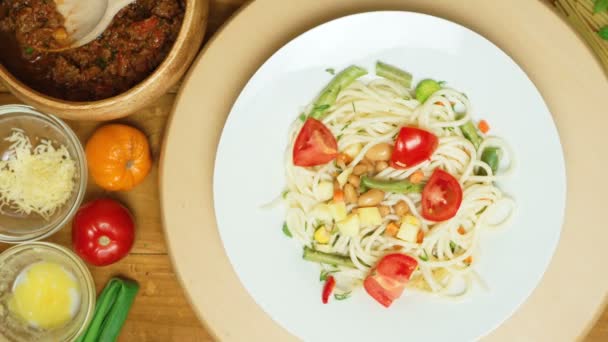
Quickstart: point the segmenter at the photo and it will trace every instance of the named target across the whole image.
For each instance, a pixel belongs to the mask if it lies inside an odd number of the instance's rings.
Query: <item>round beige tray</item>
[[[604,179],[608,153],[602,150],[608,118],[605,99],[608,94],[607,80],[599,64],[577,35],[548,7],[539,1],[525,0],[498,1],[476,0],[453,1],[449,0],[331,0],[256,0],[237,14],[207,46],[191,71],[182,89],[166,136],[161,171],[161,188],[165,229],[175,267],[196,311],[212,333],[222,341],[285,341],[295,339],[263,312],[241,285],[226,256],[218,233],[213,208],[212,185],[214,158],[222,127],[234,101],[247,81],[264,61],[289,40],[315,26],[332,19],[354,13],[377,10],[402,10],[422,12],[448,19],[473,29],[488,38],[509,54],[527,73],[543,95],[558,126],[567,164],[568,187],[565,223],[557,252],[541,283],[524,305],[506,322],[489,335],[490,340],[571,341],[586,334],[603,304],[608,288],[604,262],[608,259],[608,230],[603,219],[606,211],[608,184]]]

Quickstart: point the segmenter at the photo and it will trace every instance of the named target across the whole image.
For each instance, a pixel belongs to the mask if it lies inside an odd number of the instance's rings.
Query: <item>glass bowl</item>
[[[66,203],[62,206],[50,217],[46,219],[34,212],[28,215],[14,211],[5,205],[0,212],[0,242],[11,243],[18,243],[29,242],[45,238],[60,230],[65,224],[69,222],[80,206],[85,195],[87,182],[87,168],[86,159],[82,145],[73,131],[62,121],[54,116],[40,113],[30,107],[22,105],[6,105],[0,107],[0,156],[4,157],[5,153],[12,144],[4,139],[12,134],[14,128],[21,129],[30,139],[33,146],[38,145],[42,139],[50,140],[55,148],[63,144],[67,149],[69,154],[76,164],[75,185],[71,196]]]
[[[0,255],[0,340],[17,342],[26,341],[52,342],[59,341],[75,341],[87,328],[94,314],[96,298],[95,285],[92,276],[84,262],[68,249],[58,245],[42,242],[33,242],[15,246],[8,249]],[[12,314],[8,307],[8,302],[12,295],[12,289],[20,273],[29,266],[42,261],[51,262],[60,265],[65,270],[72,274],[78,287],[78,294],[79,302],[75,309],[73,317],[69,322],[60,327],[47,330],[34,327]]]

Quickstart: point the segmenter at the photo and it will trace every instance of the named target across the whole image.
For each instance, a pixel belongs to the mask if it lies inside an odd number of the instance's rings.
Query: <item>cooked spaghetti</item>
[[[365,81],[356,80],[367,72],[357,67],[351,67],[338,74],[321,94],[291,126],[285,160],[287,186],[282,198],[287,207],[285,231],[304,246],[304,258],[321,264],[322,279],[330,278],[336,284],[335,297],[342,300],[356,287],[363,283],[370,294],[387,307],[400,293],[389,295],[390,302],[383,302],[368,286],[366,279],[380,272],[378,262],[388,254],[402,254],[412,258],[417,265],[404,281],[392,277],[377,279],[381,284],[397,280],[394,286],[453,297],[466,296],[475,281],[482,283],[472,267],[479,259],[478,250],[480,231],[484,229],[497,229],[509,221],[515,204],[494,182],[510,175],[515,164],[513,153],[504,140],[481,133],[472,122],[472,107],[466,95],[431,79],[423,81],[413,90],[410,85],[412,77],[405,72],[379,62],[375,73],[385,77],[367,77]],[[455,192],[461,192],[461,202],[454,208],[449,209],[450,195],[442,188],[436,209],[424,209],[425,196],[433,200],[434,175],[439,168],[457,180]],[[401,163],[398,154],[409,160],[421,152],[407,148],[424,141],[426,135],[436,137],[436,145],[424,159],[416,163]],[[321,132],[305,132],[312,117],[319,120],[334,136],[337,149],[333,151],[330,143],[322,144],[324,137]],[[411,139],[403,144],[399,141],[408,133]],[[508,161],[508,165],[498,168],[500,161]],[[315,153],[324,155],[315,163]],[[322,146],[311,150],[311,146],[320,142]],[[451,218],[437,220],[442,215]]]

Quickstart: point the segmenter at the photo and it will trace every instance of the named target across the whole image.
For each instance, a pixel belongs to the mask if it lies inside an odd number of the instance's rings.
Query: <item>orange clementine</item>
[[[108,124],[97,129],[86,144],[86,155],[91,176],[97,185],[107,190],[114,191],[127,191],[132,189],[144,180],[151,168],[151,159],[149,143],[144,133],[137,129],[123,124]]]

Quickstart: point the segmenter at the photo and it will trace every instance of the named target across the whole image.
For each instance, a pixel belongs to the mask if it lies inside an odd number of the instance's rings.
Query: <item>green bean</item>
[[[366,175],[361,178],[361,184],[369,188],[381,190],[386,192],[401,193],[417,193],[422,192],[423,188],[424,188],[423,184],[415,184],[407,180],[381,180],[368,178]]]
[[[481,160],[487,164],[491,169],[493,174],[497,174],[496,173],[499,167],[500,157],[499,153],[500,149],[496,147],[488,147],[483,150],[481,157]],[[479,168],[477,174],[484,176],[488,174],[484,168]]]
[[[479,134],[473,122],[469,121],[464,124],[460,126],[461,131],[466,139],[469,140],[474,146],[476,150],[480,145],[483,140],[483,139]]]
[[[391,65],[378,61],[376,64],[376,74],[379,76],[398,83],[407,88],[411,87],[412,78],[411,74],[405,71]]]
[[[329,108],[334,104],[340,91],[344,89],[361,76],[368,74],[366,70],[357,66],[350,66],[342,71],[333,78],[330,82],[323,90],[313,105],[313,108],[309,116],[315,119],[320,120],[324,117],[327,110]]]
[[[325,253],[320,251],[314,250],[308,247],[304,247],[304,251],[303,258],[308,261],[326,264],[331,265],[338,265],[347,267],[356,268],[355,267],[350,257],[336,254]]]
[[[420,103],[424,103],[430,96],[441,89],[441,85],[437,81],[430,79],[427,79],[420,81],[416,87],[415,92],[416,98]]]

